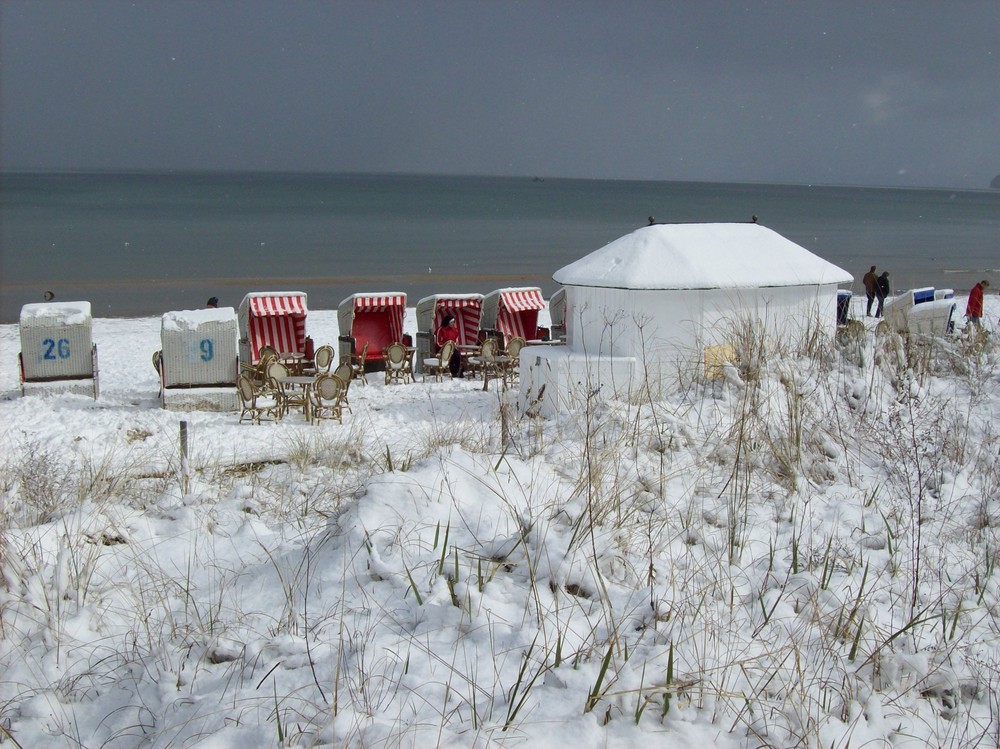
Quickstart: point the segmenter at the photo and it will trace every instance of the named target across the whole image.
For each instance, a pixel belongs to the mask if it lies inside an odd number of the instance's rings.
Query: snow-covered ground
[[[306,425],[300,416],[258,426],[238,424],[238,414],[162,411],[150,355],[159,347],[160,319],[94,319],[101,369],[101,396],[18,396],[18,326],[0,326],[0,488],[2,494],[0,618],[0,746],[41,747],[594,747],[849,747],[997,746],[1000,741],[1000,483],[1000,353],[995,338],[952,337],[929,346],[871,332],[804,352],[754,351],[743,341],[740,377],[697,383],[659,399],[593,401],[579,412],[546,419],[519,413],[512,394],[468,380],[384,386],[378,374],[352,386],[344,424]],[[336,311],[311,311],[307,329],[318,344],[337,341]],[[182,492],[179,422],[189,425],[188,489]],[[987,298],[987,319],[996,326],[1000,299]]]

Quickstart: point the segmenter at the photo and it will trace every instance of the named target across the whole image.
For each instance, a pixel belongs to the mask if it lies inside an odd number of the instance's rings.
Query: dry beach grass
[[[1000,448],[995,425],[1000,399],[1000,350],[993,335],[918,340],[864,330],[832,340],[779,346],[742,324],[730,336],[739,361],[718,381],[685,372],[679,388],[652,381],[634,398],[592,397],[575,411],[548,418],[519,408],[512,392],[450,383],[352,389],[353,415],[340,424],[236,426],[234,415],[190,415],[196,440],[188,492],[180,491],[176,417],[112,381],[100,406],[77,396],[3,401],[0,629],[0,746],[144,747],[709,746],[1000,746]]]

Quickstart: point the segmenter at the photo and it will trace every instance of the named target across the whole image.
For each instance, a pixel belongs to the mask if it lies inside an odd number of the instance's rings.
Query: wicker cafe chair
[[[439,383],[445,374],[450,372],[450,360],[455,350],[455,342],[450,340],[444,343],[436,357],[430,357],[423,359],[424,376],[425,381],[429,375],[433,375]]]
[[[248,420],[255,424],[260,424],[262,417],[267,416],[276,419],[280,418],[281,408],[279,402],[270,394],[260,389],[244,374],[239,374],[237,381],[237,387],[242,407],[239,423]]]
[[[468,359],[468,368],[472,373],[477,374],[481,373],[485,382],[490,377],[496,377],[500,374],[499,369],[499,363],[497,359],[497,350],[498,344],[496,339],[492,338],[487,338],[482,343],[478,353]]]
[[[256,365],[241,364],[241,373],[248,377],[257,387],[265,387],[268,385],[267,380],[267,372],[271,362],[276,360],[276,355],[272,352],[266,352],[261,356]]]
[[[266,378],[268,391],[273,394],[280,406],[280,414],[279,418],[283,418],[293,408],[305,410],[306,402],[306,395],[304,391],[281,382],[280,378],[289,376],[288,368],[282,363],[272,359],[268,365]]]
[[[508,343],[504,358],[502,362],[502,371],[507,384],[513,384],[519,379],[520,357],[520,353],[526,342],[524,338],[518,336],[510,339]]]
[[[316,374],[325,374],[329,373],[334,357],[334,350],[332,346],[328,345],[321,345],[314,353],[314,365]]]
[[[335,374],[326,374],[317,378],[311,394],[312,402],[312,415],[313,423],[326,419],[332,419],[342,423],[342,410],[344,403],[344,397],[347,387],[345,381]]]
[[[353,413],[348,398],[351,381],[354,377],[354,372],[349,362],[342,362],[335,370],[333,374],[341,378],[344,382],[344,388],[342,400],[343,405],[349,412]]]
[[[367,385],[367,380],[365,376],[365,369],[369,342],[366,341],[359,353],[351,354],[347,360],[352,368],[354,378],[360,379],[364,385]]]
[[[406,383],[412,381],[412,357],[403,344],[398,342],[392,342],[384,349],[385,369],[385,383],[398,382]]]

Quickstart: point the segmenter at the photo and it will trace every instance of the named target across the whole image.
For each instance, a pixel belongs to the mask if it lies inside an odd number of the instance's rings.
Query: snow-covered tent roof
[[[662,224],[643,227],[610,243],[553,274],[553,279],[562,285],[638,289],[725,289],[838,284],[853,281],[850,274],[768,228],[754,223],[713,223],[709,224]]]

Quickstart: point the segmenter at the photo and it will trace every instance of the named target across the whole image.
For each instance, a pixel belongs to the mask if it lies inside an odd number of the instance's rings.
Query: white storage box
[[[571,352],[566,347],[539,345],[522,349],[520,357],[520,405],[523,410],[537,413],[543,416],[550,416],[560,412],[571,412],[586,409],[592,399],[627,398],[639,385],[636,359],[631,357],[589,357]]]
[[[236,312],[232,307],[168,312],[161,319],[161,354],[160,358],[161,398],[164,407],[181,409],[234,410],[239,406],[235,387],[239,370],[238,347],[238,322]]]
[[[89,302],[74,302],[26,304],[22,307],[20,319],[21,354],[20,361],[22,392],[38,392],[67,389],[93,395],[96,399],[98,392],[97,351],[92,339],[92,325],[91,306]],[[61,383],[64,387],[34,388],[30,385],[41,383]]]
[[[169,312],[163,315],[161,325],[161,364],[162,382],[165,388],[178,387],[235,385],[238,373],[238,326],[236,313],[233,307],[224,308]]]

